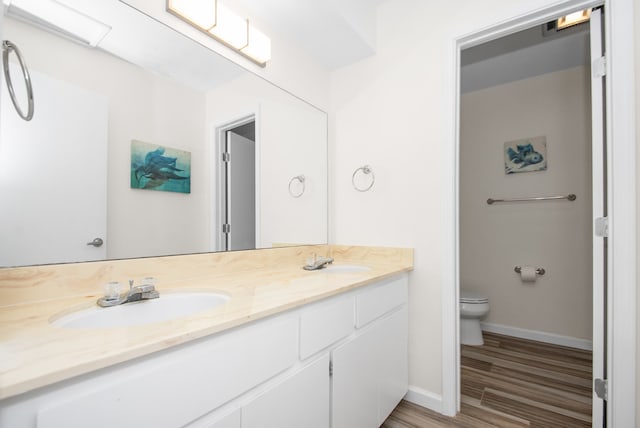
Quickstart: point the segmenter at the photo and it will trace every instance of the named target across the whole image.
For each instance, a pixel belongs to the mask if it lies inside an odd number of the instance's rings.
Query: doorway
[[[606,419],[610,426],[634,426],[636,418],[636,340],[636,319],[637,305],[636,280],[637,248],[635,240],[637,226],[636,207],[636,149],[635,96],[631,89],[635,86],[633,38],[628,29],[634,27],[634,0],[616,0],[616,8],[610,8],[612,1],[596,2],[571,0],[567,2],[554,1],[546,8],[512,16],[507,20],[490,23],[490,27],[481,27],[474,33],[453,39],[450,64],[454,71],[449,90],[453,108],[450,144],[446,150],[447,162],[454,172],[446,186],[455,190],[446,201],[447,224],[446,229],[447,242],[451,242],[451,247],[445,250],[445,284],[452,284],[442,288],[443,307],[442,398],[439,409],[446,415],[455,415],[459,407],[459,371],[460,363],[458,329],[459,316],[458,275],[458,206],[457,199],[458,177],[458,92],[459,54],[460,50],[549,20],[553,17],[579,8],[604,4],[607,11],[605,18],[606,52],[606,123],[605,132],[608,140],[607,167],[608,218],[616,226],[609,230],[607,281],[609,285],[607,293],[607,376],[609,380]]]
[[[591,265],[592,206],[600,205],[605,186],[598,185],[595,171],[599,170],[602,184],[604,159],[595,156],[591,159],[591,147],[583,144],[591,140],[590,124],[592,115],[589,100],[566,110],[562,109],[563,96],[559,93],[581,80],[587,92],[591,91],[591,59],[589,53],[589,23],[559,31],[555,15],[545,22],[461,51],[461,80],[459,136],[459,287],[482,292],[486,284],[474,284],[474,280],[491,276],[490,283],[503,288],[488,298],[495,315],[486,326],[488,331],[552,343],[584,348],[591,338],[584,330],[594,330],[594,376],[602,376],[604,367],[603,358],[605,347],[596,335],[604,332],[602,285],[591,281],[603,272],[604,260],[593,251],[593,269]],[[543,117],[563,116],[582,110],[582,136],[576,128],[559,131],[545,125]],[[472,134],[475,145],[487,129],[493,146],[484,161],[481,147],[471,160],[465,157],[465,145]],[[522,283],[515,272],[521,266],[530,264],[548,274],[543,278],[528,278],[532,284]],[[552,198],[575,186],[580,189],[567,191],[567,195],[577,193],[583,219],[576,220],[577,209]],[[569,154],[583,152],[581,167],[571,172],[562,166],[562,150],[569,150]],[[581,257],[558,262],[566,254],[575,254],[573,249],[562,250],[562,243],[575,241],[577,235],[585,242],[575,247],[583,249]],[[478,161],[493,169],[485,183],[477,176],[467,181],[469,169],[479,170]],[[567,312],[578,319],[576,328],[555,331],[544,323],[573,323]],[[594,425],[600,427],[603,416],[602,402],[594,397]],[[507,133],[494,132],[501,124],[491,121],[491,113],[500,111]],[[479,111],[475,127],[467,125],[469,111]],[[529,154],[527,147],[535,147],[536,158],[525,160],[516,156]],[[577,229],[554,244],[552,237],[572,228]],[[487,198],[507,200],[504,205],[488,207]],[[470,254],[485,254],[481,262],[469,264]],[[486,96],[490,87],[502,88],[490,93],[501,100],[496,104]],[[474,237],[473,249],[466,251],[464,239]],[[504,255],[488,246],[489,241],[505,249]],[[575,268],[569,267],[566,279],[561,273],[565,265],[575,262]],[[591,182],[592,169],[594,173],[594,186],[580,187],[580,183]],[[508,328],[503,321],[511,318],[518,327]],[[560,85],[549,93],[545,92],[544,85]],[[465,92],[486,91],[479,96],[479,92],[465,100]],[[524,107],[533,105],[538,103],[540,108],[536,113]],[[548,196],[553,200],[516,201]],[[482,217],[489,224],[494,224],[495,231],[479,222]],[[559,174],[569,179],[565,182],[550,178]],[[566,99],[574,101],[579,95],[571,92]],[[545,53],[536,58],[536,51],[544,51],[543,46],[548,46]],[[600,119],[604,118],[603,105],[600,101]],[[513,99],[512,107],[504,105],[505,100]],[[562,282],[562,287],[553,287],[552,281]],[[473,79],[470,69],[480,70]],[[561,303],[555,311],[550,309],[554,303]],[[470,224],[483,233],[473,233]],[[576,285],[577,290],[569,290],[568,284]],[[559,60],[547,61],[557,53]],[[495,171],[496,165],[505,169],[499,173]],[[594,248],[604,243],[595,239]],[[515,229],[521,240],[513,239]],[[584,176],[571,182],[571,176]],[[573,138],[578,146],[570,147]],[[527,82],[527,89],[518,82]],[[461,365],[458,353],[458,371]],[[578,299],[582,287],[582,300]],[[523,118],[520,128],[517,122]]]
[[[256,248],[256,123],[255,116],[251,115],[229,123],[218,128],[215,161],[216,168],[219,172],[217,191],[215,196],[218,216],[214,221],[213,227],[216,231],[217,251],[247,250]]]

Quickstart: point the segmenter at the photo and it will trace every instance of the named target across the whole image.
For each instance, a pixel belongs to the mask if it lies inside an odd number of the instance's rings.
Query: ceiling
[[[461,56],[461,92],[465,93],[557,71],[589,64],[589,26],[587,22],[561,31],[546,31],[546,25],[537,26],[464,50]]]
[[[384,0],[222,0],[227,6],[265,28],[260,28],[272,37],[276,48],[279,41],[285,40],[303,50],[329,71],[354,63],[375,54],[377,39],[377,8]],[[461,89],[463,93],[588,63],[589,40],[587,23],[561,31],[545,31],[544,26],[538,26],[486,43],[462,51]],[[100,43],[102,47],[126,59],[142,57],[155,69],[162,71],[165,64],[173,75],[176,61],[169,61],[159,53],[168,51],[162,47],[172,46],[172,54],[180,53],[186,70],[202,69],[204,86],[211,84],[210,66],[204,67],[199,55],[190,48],[174,46],[166,40],[170,35],[157,34],[141,22],[133,23],[136,14],[124,5],[160,1],[156,0],[129,0],[113,1],[59,0],[81,12],[90,5],[90,9],[95,12],[100,8],[100,19],[110,23],[112,30]],[[139,28],[138,37],[131,39],[126,31],[117,31],[121,28]],[[151,48],[143,43],[137,43],[138,39],[148,39],[156,42],[157,48]],[[237,70],[229,70],[230,75],[237,74]]]

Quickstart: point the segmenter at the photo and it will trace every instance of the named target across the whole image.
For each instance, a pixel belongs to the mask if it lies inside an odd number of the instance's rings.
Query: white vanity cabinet
[[[407,391],[407,273],[396,276],[217,334],[0,401],[0,426],[15,428],[155,427],[224,428],[373,428],[379,426]]]

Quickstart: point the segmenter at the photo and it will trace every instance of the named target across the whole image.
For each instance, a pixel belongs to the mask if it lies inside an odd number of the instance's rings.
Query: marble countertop
[[[158,351],[332,296],[413,269],[413,250],[365,247],[312,246],[287,249],[275,249],[223,254],[203,255],[25,268],[0,269],[0,386],[0,400],[73,377]],[[101,295],[101,284],[110,280],[119,280],[126,284],[122,277],[139,278],[151,274],[158,279],[156,287],[160,294],[181,291],[202,291],[223,293],[231,298],[223,305],[182,318],[137,326],[96,329],[67,329],[53,326],[50,322],[68,313],[95,306],[96,299]],[[369,271],[340,273],[302,270],[302,264],[312,252],[335,257],[334,265],[355,264],[371,267]]]

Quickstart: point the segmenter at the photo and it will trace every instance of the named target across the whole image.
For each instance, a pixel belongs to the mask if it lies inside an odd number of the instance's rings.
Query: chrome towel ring
[[[33,90],[30,76],[25,62],[17,46],[8,40],[3,40],[2,44],[3,56],[3,63],[4,75],[9,93],[13,104],[20,117],[26,121],[30,121],[32,119],[34,112],[34,107]],[[16,99],[9,68],[9,55],[12,50],[14,52],[19,62],[22,72],[27,92],[28,102],[28,112],[25,114],[20,107]]]
[[[295,176],[290,180],[289,185],[289,192],[292,197],[297,198],[301,197],[304,193],[306,189],[305,185],[306,179],[304,175],[297,175],[299,176]],[[301,190],[297,193],[296,194],[293,190],[292,192],[292,185],[294,181],[298,181],[301,185]]]
[[[365,192],[371,189],[375,182],[375,175],[372,169],[369,165],[365,165],[356,169],[352,175],[352,184],[355,190],[361,192]],[[371,180],[369,185],[365,187],[357,187],[355,180],[356,176],[361,170],[363,174],[371,176]]]

